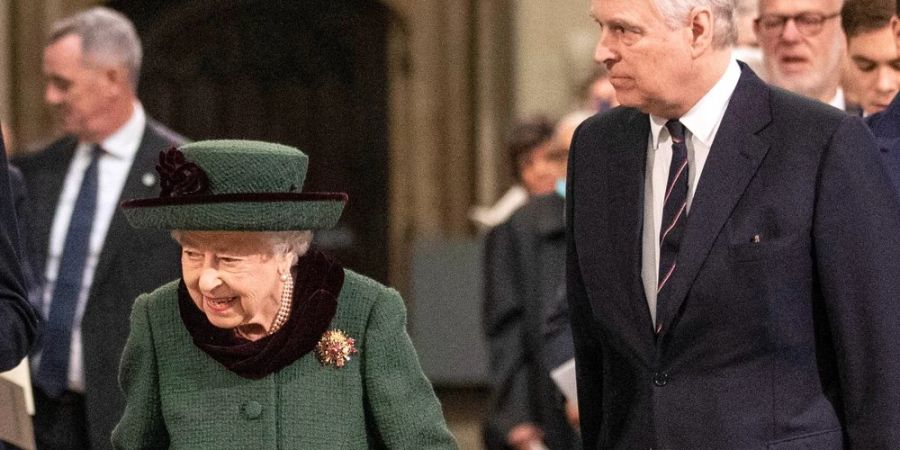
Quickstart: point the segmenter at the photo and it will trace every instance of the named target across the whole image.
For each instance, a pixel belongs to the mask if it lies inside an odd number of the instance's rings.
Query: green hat
[[[346,193],[301,192],[308,166],[308,157],[296,148],[278,144],[241,140],[215,140],[197,142],[160,152],[160,160],[156,168],[160,176],[161,193],[158,198],[131,199],[121,204],[129,223],[136,228],[238,231],[281,231],[331,228],[337,223],[347,199]]]

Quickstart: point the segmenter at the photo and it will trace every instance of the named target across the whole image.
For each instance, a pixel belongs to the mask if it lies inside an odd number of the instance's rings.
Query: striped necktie
[[[685,141],[685,127],[677,120],[669,120],[666,125],[672,139],[672,157],[665,194],[660,233],[660,258],[657,294],[657,318],[656,333],[661,331],[660,317],[668,299],[668,283],[671,279],[677,267],[676,259],[684,230],[684,224],[687,216],[688,172],[687,148]]]

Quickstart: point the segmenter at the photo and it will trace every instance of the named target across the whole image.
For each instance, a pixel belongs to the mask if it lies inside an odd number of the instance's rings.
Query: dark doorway
[[[387,278],[388,196],[388,70],[386,53],[391,12],[378,2],[369,0],[167,0],[117,0],[108,4],[132,18],[142,39],[145,53],[139,92],[148,114],[194,140],[217,138],[256,139],[294,145],[309,155],[311,161],[304,191],[345,191],[351,197],[337,229],[319,233],[317,241],[348,267],[385,282]]]

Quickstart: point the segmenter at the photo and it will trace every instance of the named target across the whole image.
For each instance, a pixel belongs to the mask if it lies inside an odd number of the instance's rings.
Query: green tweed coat
[[[335,316],[329,329],[341,329],[355,339],[359,352],[342,368],[322,365],[312,351],[282,370],[255,381],[230,372],[194,344],[179,315],[177,280],[136,299],[131,316],[131,331],[121,362],[120,379],[127,401],[125,413],[112,435],[115,448],[255,449],[452,449],[457,447],[445,424],[440,405],[422,371],[405,328],[405,308],[398,293],[347,269]]]

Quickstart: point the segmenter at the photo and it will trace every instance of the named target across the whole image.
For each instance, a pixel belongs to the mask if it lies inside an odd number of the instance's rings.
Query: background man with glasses
[[[846,52],[846,44],[839,18],[843,0],[759,0],[759,14],[754,27],[763,52],[763,59],[767,74],[767,81],[777,86],[829,104],[843,110],[849,110],[840,85],[843,63]]]

